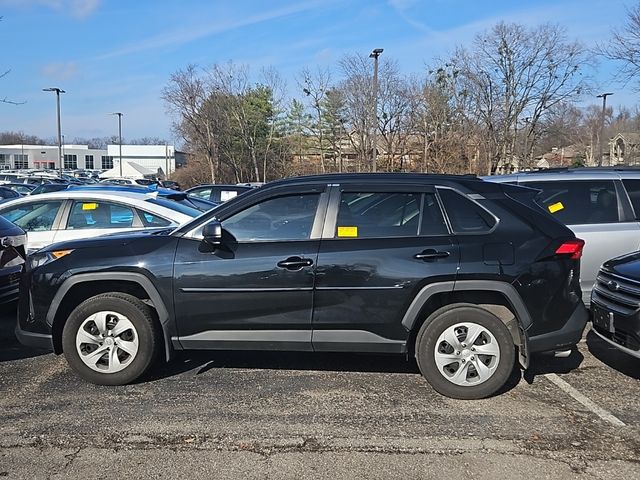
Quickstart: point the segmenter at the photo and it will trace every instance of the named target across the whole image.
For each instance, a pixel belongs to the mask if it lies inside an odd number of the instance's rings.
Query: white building
[[[5,169],[59,169],[57,146],[28,145],[0,145],[0,170]],[[119,145],[108,145],[106,150],[102,149],[91,149],[86,145],[63,145],[63,169],[84,169],[107,170],[113,168],[115,160],[119,159]],[[122,145],[122,158],[127,161],[136,163],[154,172],[161,168],[163,173],[172,173],[175,169],[175,149],[173,145]]]
[[[122,160],[128,162],[136,164],[154,172],[157,172],[159,168],[164,172],[171,173],[175,170],[175,149],[173,145],[126,145],[122,144]],[[107,155],[117,160],[120,154],[119,145],[107,145]]]

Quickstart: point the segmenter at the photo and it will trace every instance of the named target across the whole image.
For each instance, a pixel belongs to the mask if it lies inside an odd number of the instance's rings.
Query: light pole
[[[111,114],[113,115],[117,115],[118,117],[119,142],[119,162],[120,176],[121,178],[123,174],[122,169],[122,119],[123,113],[119,112],[115,112]]]
[[[377,113],[378,81],[378,68],[379,56],[383,53],[383,48],[376,48],[370,53],[369,57],[374,59],[373,86],[373,117],[374,125],[372,139],[373,148],[372,155],[372,172],[377,172]]]
[[[57,122],[58,144],[58,152],[59,172],[61,179],[63,174],[62,170],[63,170],[62,164],[63,160],[62,153],[61,125],[60,112],[60,93],[67,93],[58,87],[44,88],[43,91],[52,92],[56,92],[57,106]]]
[[[602,98],[603,100],[601,119],[600,131],[599,152],[598,167],[602,166],[603,160],[604,129],[605,125],[606,104],[606,100],[608,96],[613,95],[610,91],[609,93],[602,93],[595,98]]]

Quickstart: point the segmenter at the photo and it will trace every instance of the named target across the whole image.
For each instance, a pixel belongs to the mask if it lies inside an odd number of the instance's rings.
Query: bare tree
[[[183,138],[188,145],[195,149],[194,153],[204,155],[208,163],[212,182],[216,181],[216,172],[217,152],[214,134],[214,126],[211,120],[211,109],[210,94],[207,83],[203,80],[200,69],[195,65],[189,65],[183,70],[179,70],[170,76],[169,84],[162,90],[162,99],[166,102],[167,110],[176,117],[172,127],[176,134]]]
[[[640,2],[636,6],[628,10],[625,24],[621,28],[611,31],[611,38],[608,43],[599,45],[596,50],[604,57],[621,63],[622,67],[616,74],[617,79],[622,79],[625,83],[632,82],[636,82],[636,89],[640,89]]]
[[[326,171],[325,160],[325,143],[324,139],[325,129],[324,118],[322,110],[322,105],[331,86],[331,75],[328,69],[319,68],[312,73],[310,70],[305,68],[302,71],[298,80],[298,84],[309,101],[311,109],[313,113],[314,123],[311,125],[313,137],[317,138],[318,149],[320,156],[320,166],[323,173]]]
[[[395,157],[400,157],[398,169],[402,170],[407,138],[407,129],[410,117],[411,107],[411,97],[410,90],[407,80],[401,76],[396,62],[388,61],[384,65],[379,74],[377,127],[385,146],[385,155],[387,163],[387,169],[392,171],[396,169],[395,164]]]
[[[556,25],[547,24],[532,28],[516,24],[508,24],[500,22],[489,31],[477,36],[470,49],[458,48],[453,61],[465,80],[465,88],[474,100],[478,119],[485,125],[490,168],[493,172],[501,161],[509,163],[519,159],[523,164],[528,161],[535,142],[535,132],[543,116],[556,104],[572,100],[581,95],[588,87],[588,79],[584,72],[585,65],[589,65],[586,49],[579,43],[567,40],[564,29]],[[523,118],[527,118],[527,152],[517,152],[517,143],[519,123]]]
[[[344,56],[339,63],[344,78],[339,86],[345,100],[345,110],[349,131],[349,139],[356,153],[357,160],[356,171],[360,170],[363,164],[366,165],[371,157],[370,153],[373,149],[371,134],[373,128],[378,128],[372,116],[372,68],[367,57],[357,54]],[[380,77],[384,76],[382,73],[387,63],[383,58],[381,62]]]

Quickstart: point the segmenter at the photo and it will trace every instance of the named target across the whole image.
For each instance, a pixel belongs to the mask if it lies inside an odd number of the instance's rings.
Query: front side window
[[[422,235],[438,235],[447,233],[446,226],[439,206],[433,194],[411,193],[365,192],[344,192],[341,197],[337,219],[335,237],[340,238],[359,238],[400,237]]]
[[[537,198],[538,203],[560,221],[566,225],[596,224],[615,223],[619,221],[618,204],[615,186],[613,180],[578,180],[574,181],[536,181],[523,183],[524,186],[540,189],[542,191]]]
[[[25,203],[9,208],[2,210],[0,213],[3,217],[17,225],[27,232],[34,231],[47,231],[52,229],[54,221],[63,202],[32,202],[30,203]]]
[[[96,200],[90,200],[88,201],[75,201],[71,210],[67,226],[68,230],[89,229],[131,228],[134,217],[133,209],[127,206]]]
[[[273,198],[254,205],[232,216],[222,222],[223,228],[232,235],[238,242],[258,240],[284,241],[289,240],[302,240],[310,238],[319,199],[319,194],[300,194]]]
[[[496,225],[496,219],[482,207],[465,196],[451,189],[437,189],[450,222],[452,230],[456,233],[469,234],[480,234],[489,232]]]

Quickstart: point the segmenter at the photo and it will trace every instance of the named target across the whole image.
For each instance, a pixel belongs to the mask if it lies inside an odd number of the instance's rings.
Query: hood
[[[628,254],[609,260],[603,264],[603,268],[607,271],[630,279],[640,281],[640,251]]]
[[[41,249],[40,251],[45,252],[58,250],[71,249],[94,248],[107,247],[111,248],[125,246],[138,239],[154,236],[160,237],[169,235],[176,228],[157,228],[149,229],[121,232],[90,238],[71,240],[52,244]]]

